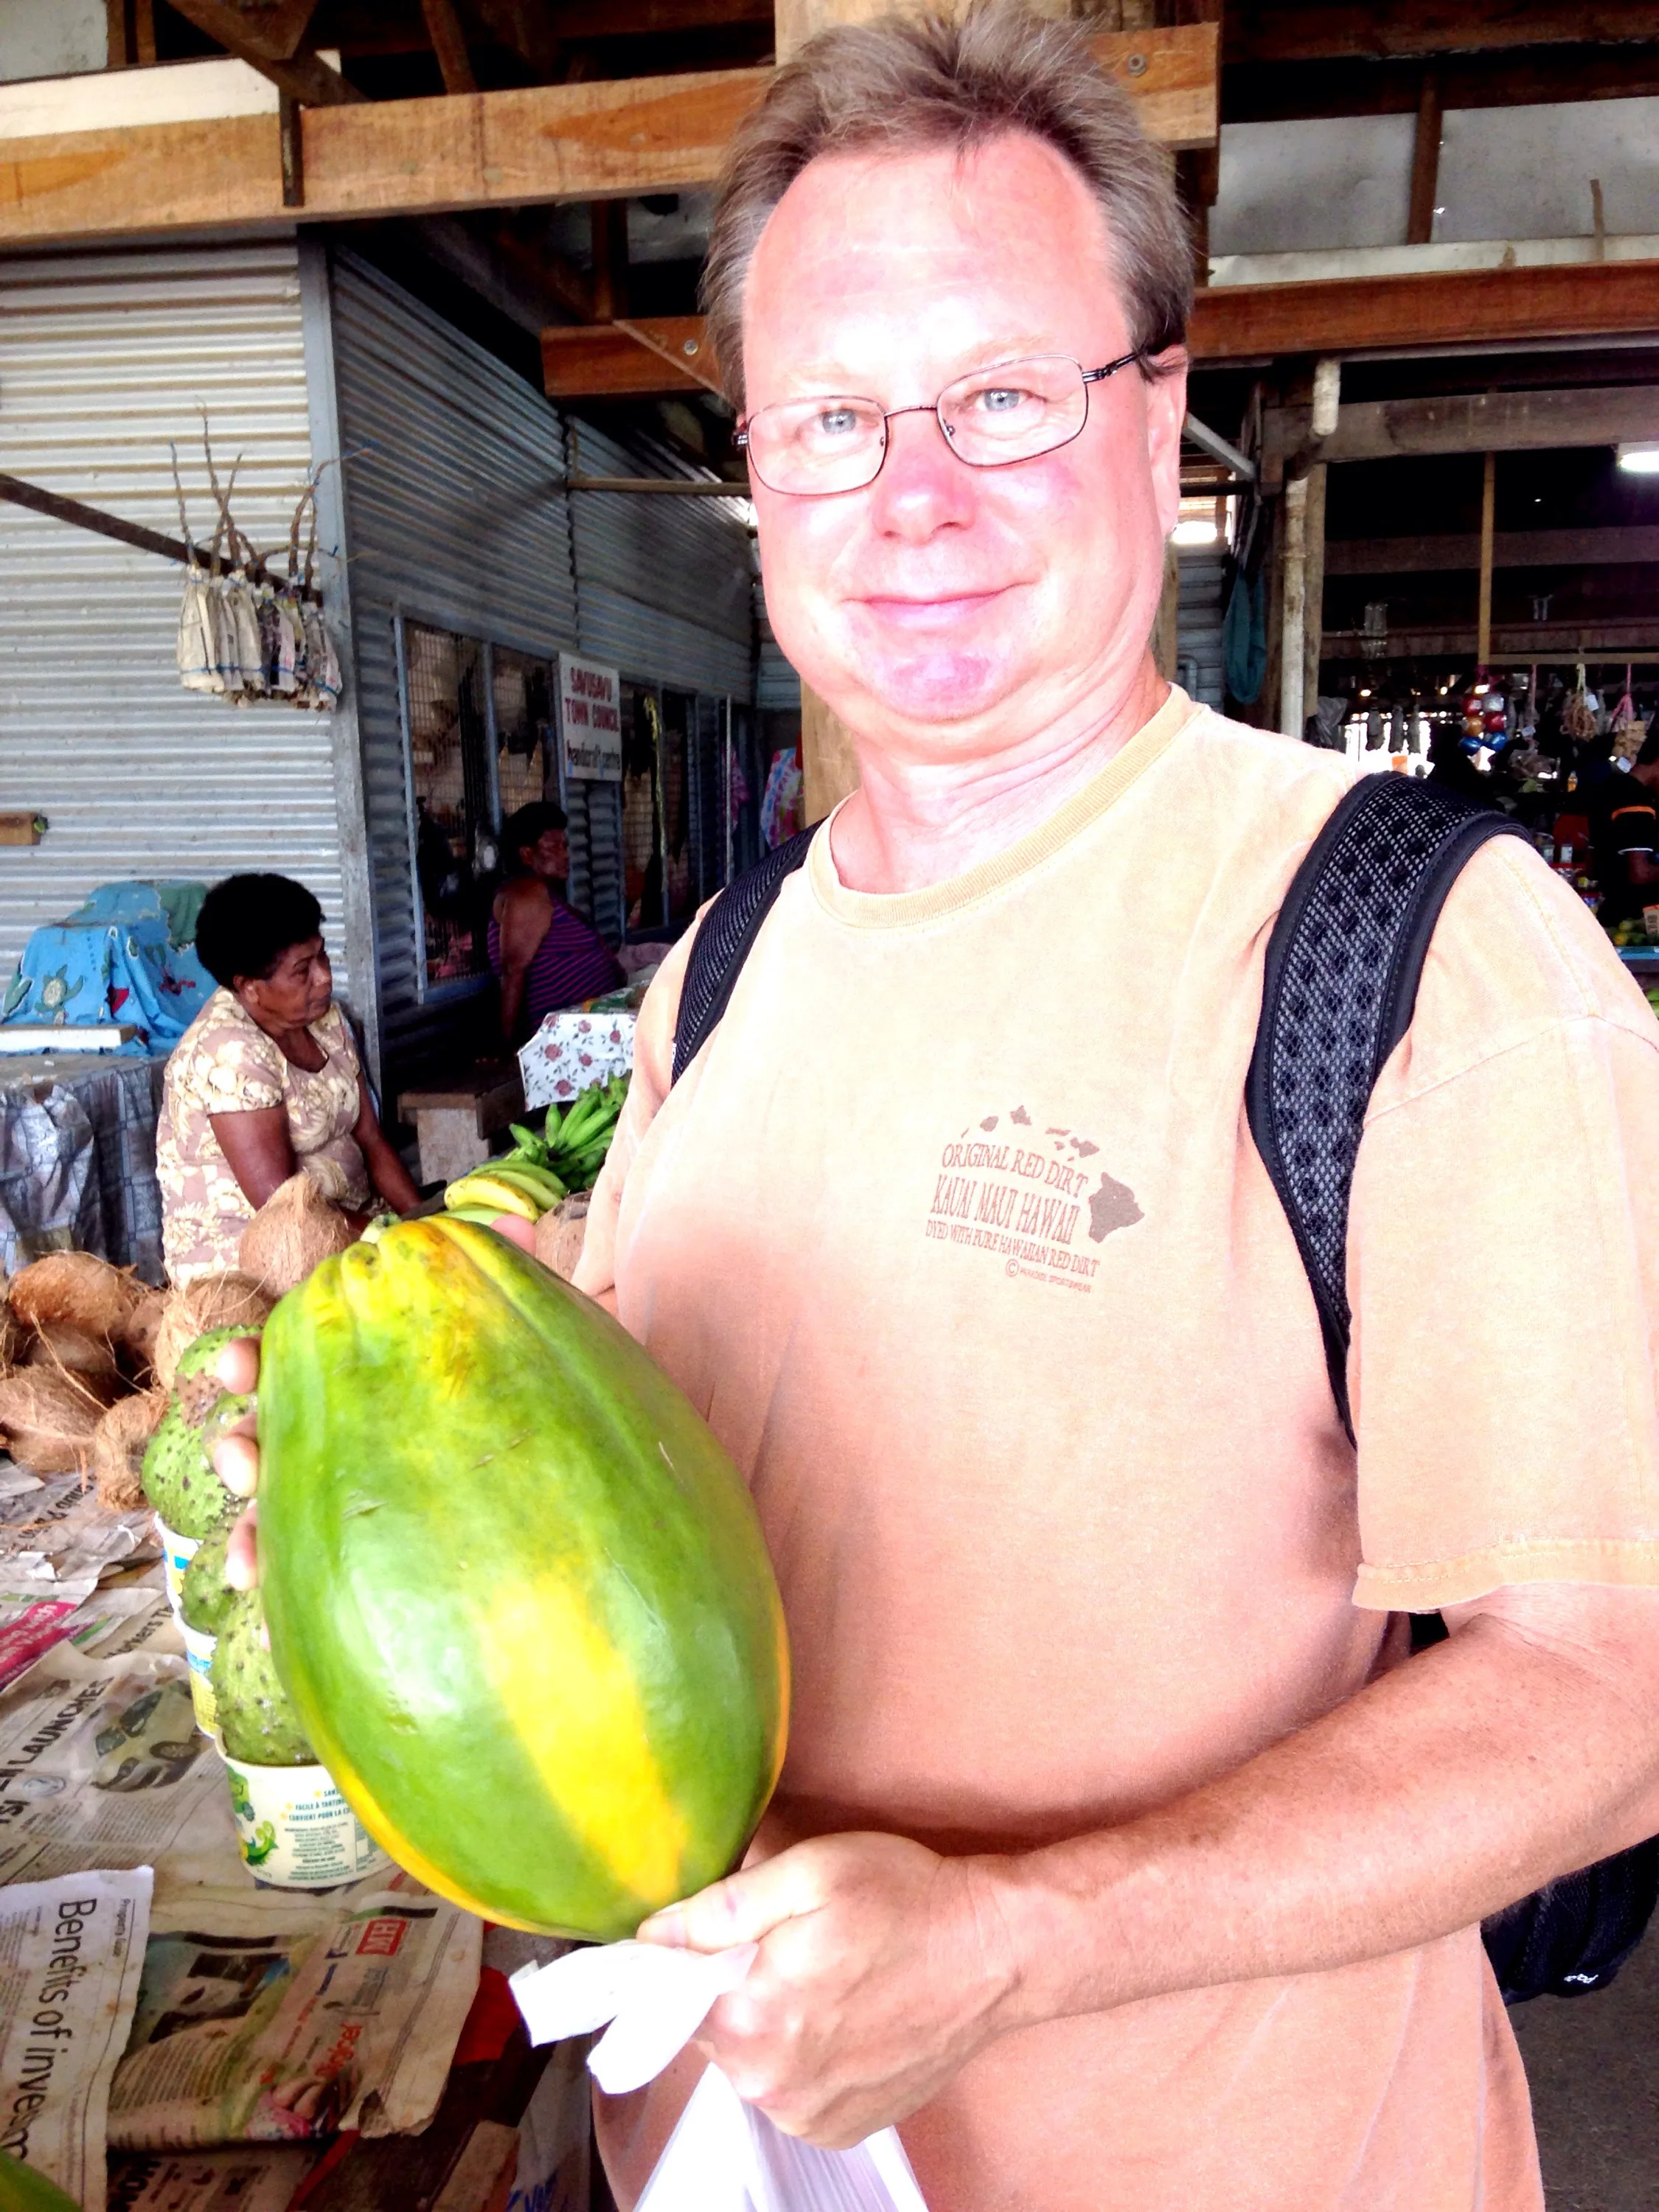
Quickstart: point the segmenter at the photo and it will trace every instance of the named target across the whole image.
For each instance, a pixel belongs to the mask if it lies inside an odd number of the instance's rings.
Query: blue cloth
[[[118,1049],[140,1056],[169,1052],[216,987],[195,956],[194,924],[206,887],[194,884],[125,882],[100,885],[73,915],[33,932],[5,994],[0,1018],[8,1024],[64,1026],[133,1024],[138,1033]]]

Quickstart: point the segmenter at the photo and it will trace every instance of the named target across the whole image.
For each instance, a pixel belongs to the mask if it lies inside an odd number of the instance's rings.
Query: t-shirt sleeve
[[[636,1023],[631,1083],[615,1134],[591,1198],[581,1255],[571,1279],[575,1287],[597,1299],[614,1289],[617,1225],[629,1175],[644,1138],[672,1087],[674,1031],[683,982],[696,930],[688,930],[672,949],[647,991]]]
[[[1358,1441],[1361,1553],[1357,1603],[1424,1612],[1522,1581],[1659,1584],[1659,1409],[1654,1388],[1659,1332],[1659,1025],[1582,902],[1530,853],[1507,838],[1483,848],[1452,890],[1426,961],[1413,1025],[1379,1081],[1359,1152],[1349,1229],[1349,1291],[1355,1320],[1350,1376]]]
[[[195,1103],[209,1115],[267,1109],[284,1103],[281,1048],[250,1022],[228,1021],[204,1030],[194,1048],[187,1086]]]

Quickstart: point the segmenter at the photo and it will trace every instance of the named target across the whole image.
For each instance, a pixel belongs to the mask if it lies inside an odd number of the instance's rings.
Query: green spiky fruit
[[[210,1534],[202,1540],[184,1575],[180,1601],[185,1625],[200,1634],[219,1636],[238,1594],[225,1580],[226,1553],[234,1516],[228,1512]]]
[[[167,1411],[146,1450],[142,1474],[145,1495],[166,1527],[185,1538],[204,1539],[237,1505],[213,1468],[208,1455],[217,1437],[251,1408],[252,1400],[224,1391],[212,1369],[222,1346],[237,1338],[258,1333],[246,1328],[222,1328],[195,1340],[180,1356]]]
[[[223,1749],[227,1756],[254,1765],[285,1766],[315,1764],[316,1756],[279,1681],[263,1635],[263,1609],[256,1592],[231,1592],[222,1610],[210,1671]]]

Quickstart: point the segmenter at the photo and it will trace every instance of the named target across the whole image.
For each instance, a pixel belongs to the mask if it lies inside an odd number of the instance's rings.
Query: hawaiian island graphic
[[[988,1115],[943,1146],[926,1228],[928,1238],[992,1253],[1001,1260],[1006,1275],[1032,1278],[1087,1291],[1101,1263],[1086,1248],[1145,1218],[1133,1191],[1099,1166],[1087,1165],[1101,1152],[1098,1143],[1061,1125],[1038,1127],[1024,1103],[1002,1114]]]

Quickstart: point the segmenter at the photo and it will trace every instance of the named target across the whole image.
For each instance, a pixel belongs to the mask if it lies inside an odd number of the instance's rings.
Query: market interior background
[[[849,787],[846,737],[799,684],[768,631],[743,472],[696,307],[711,187],[726,137],[777,56],[861,0],[0,0],[0,976],[17,973],[0,1023],[0,1099],[79,1097],[98,1132],[103,1249],[155,1272],[152,1127],[161,1060],[126,1000],[151,970],[83,969],[75,930],[108,933],[100,886],[205,884],[240,868],[291,873],[322,898],[337,980],[396,1137],[418,1166],[414,1101],[448,1101],[487,1148],[509,1110],[477,1068],[493,1020],[481,916],[504,816],[530,798],[556,798],[570,815],[572,902],[641,969],[722,884]],[[1632,749],[1659,702],[1659,4],[1288,0],[1043,0],[1048,13],[1079,13],[1176,167],[1191,222],[1199,289],[1182,507],[1154,644],[1164,671],[1216,708],[1390,773],[1454,764],[1524,819],[1551,861],[1595,901],[1576,762],[1591,738]],[[1650,1943],[1609,1991],[1522,2012],[1553,2209],[1647,2212],[1659,2170],[1659,1975]],[[305,567],[336,672],[304,702],[184,688],[178,656],[184,543],[234,556],[225,518],[274,572]],[[612,675],[621,751],[598,773],[571,753],[559,703],[570,663]],[[1644,982],[1659,969],[1637,924],[1621,953]],[[125,1049],[78,1049],[125,1012]]]

